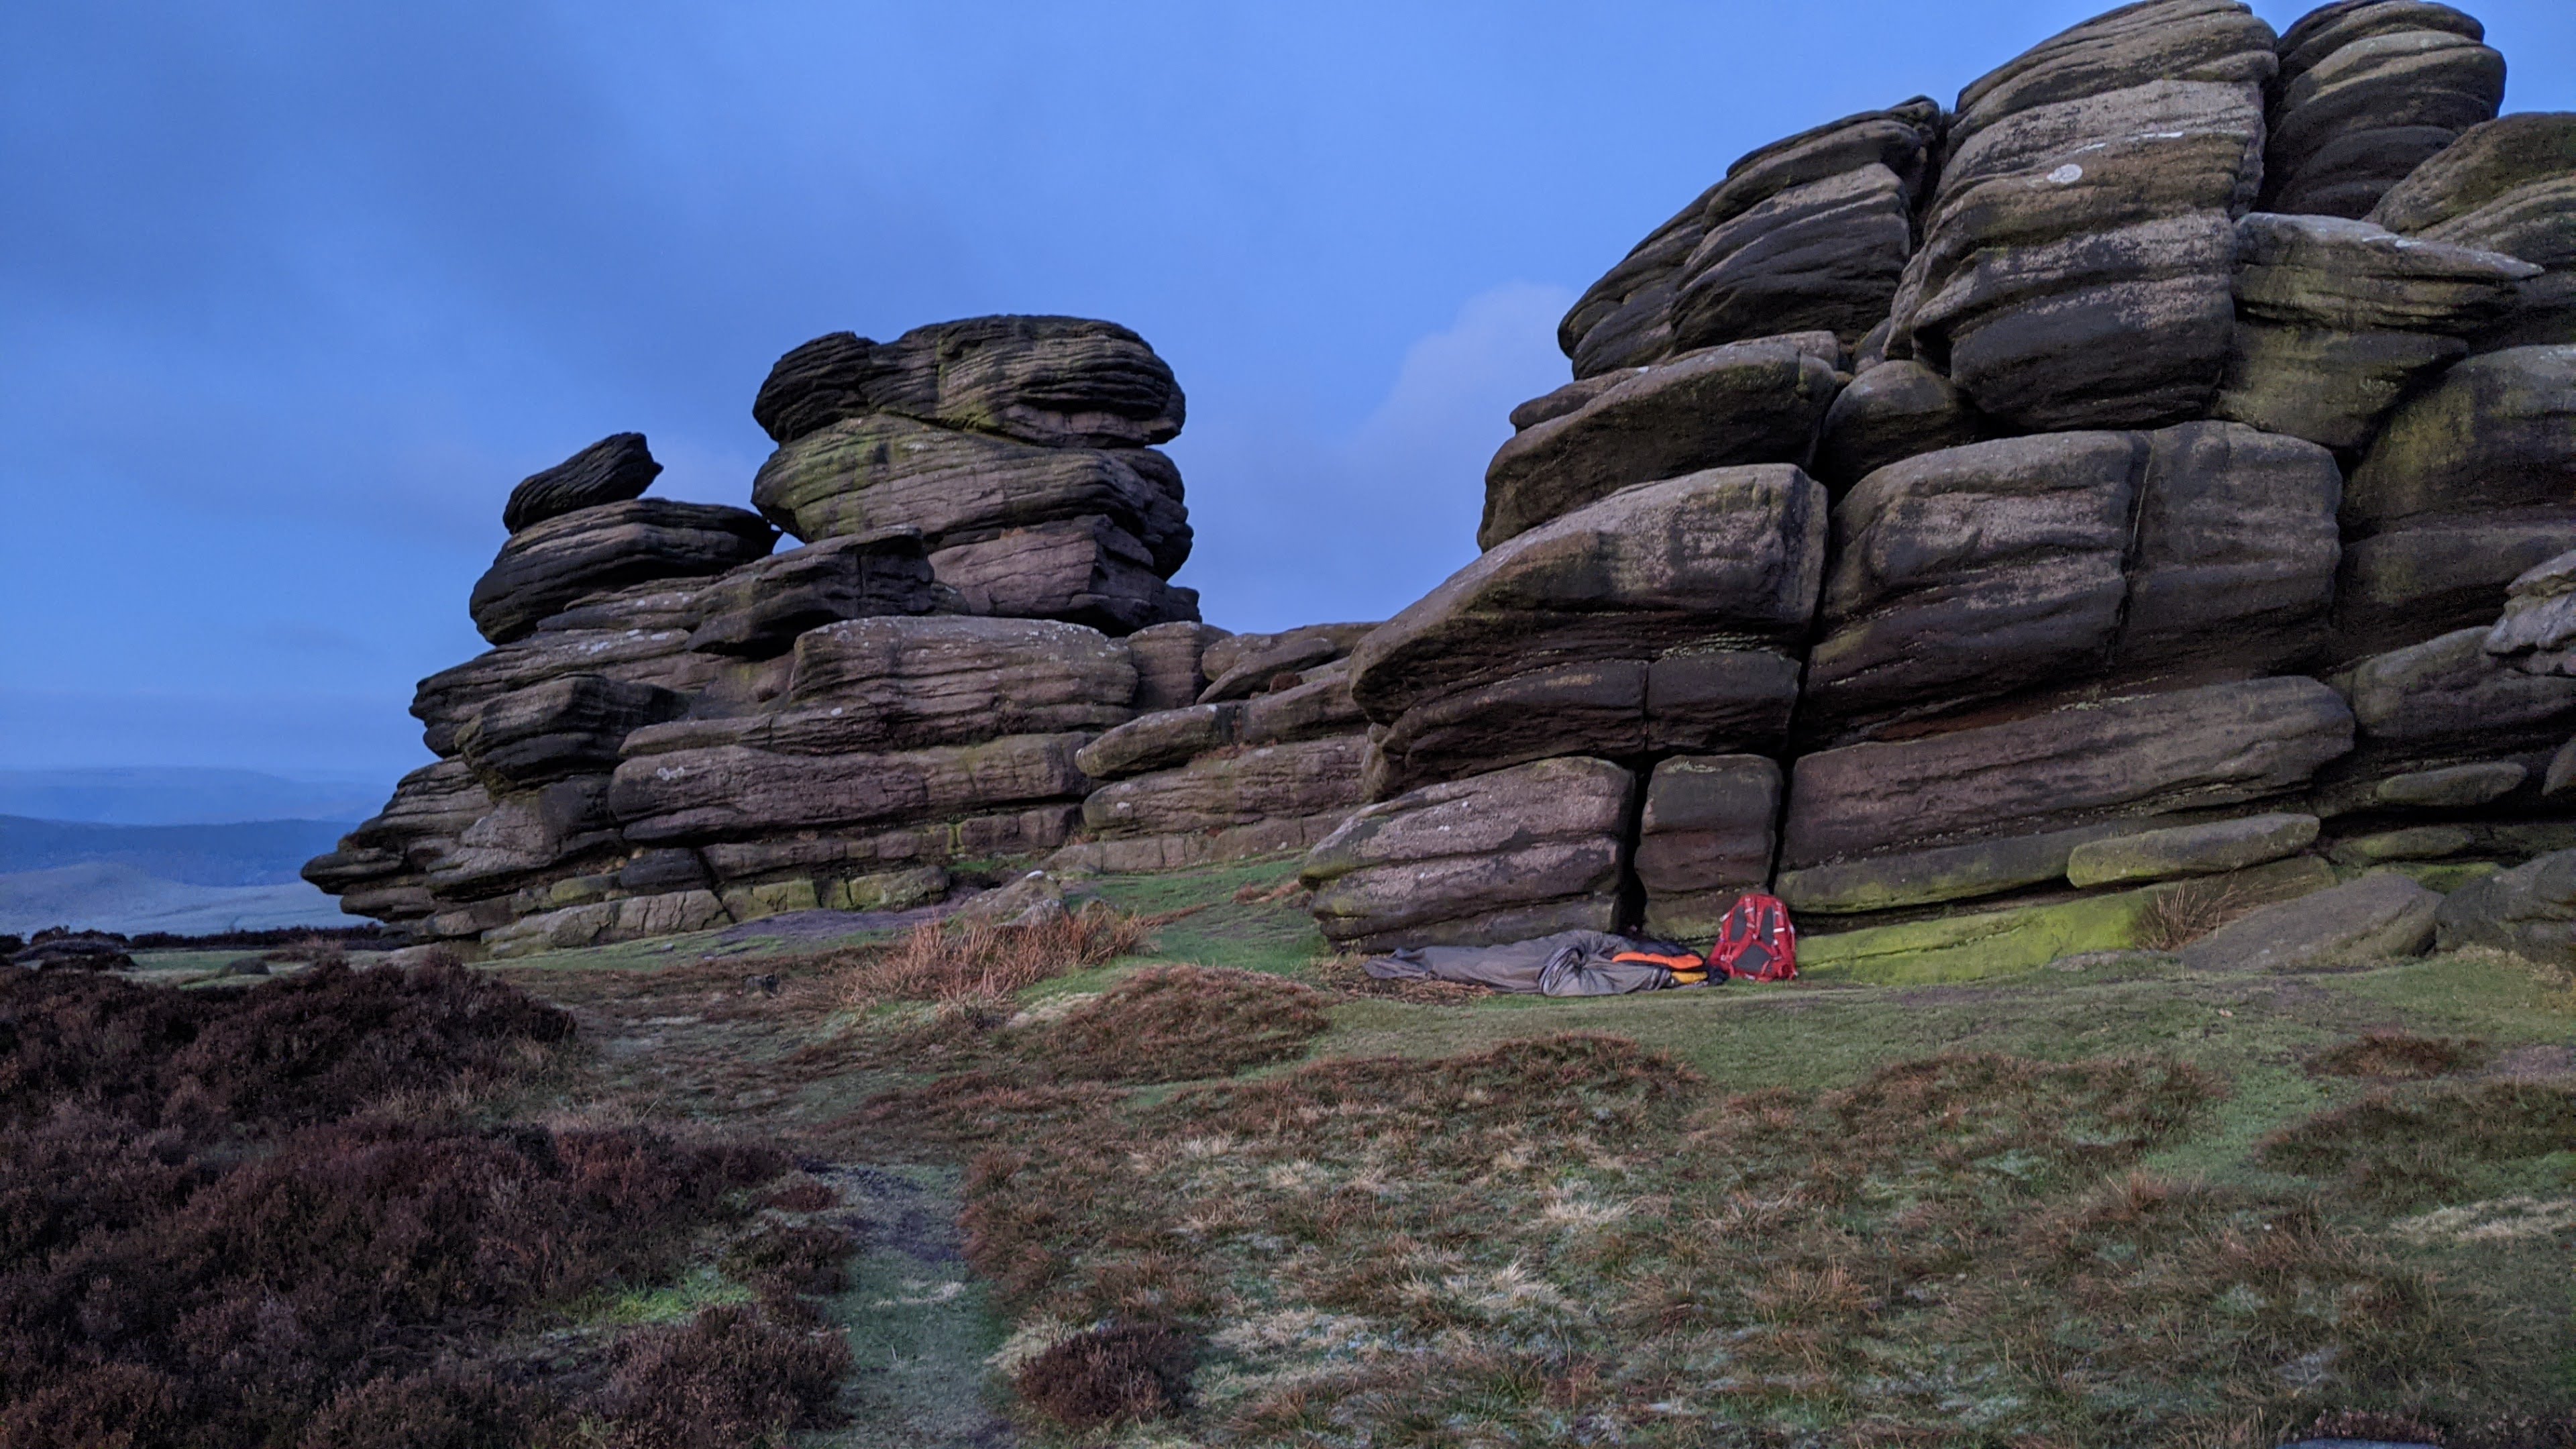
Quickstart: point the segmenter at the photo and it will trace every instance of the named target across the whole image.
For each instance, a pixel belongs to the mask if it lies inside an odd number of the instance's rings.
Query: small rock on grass
[[[2421,955],[2434,944],[2435,917],[2443,897],[2399,874],[2376,873],[2334,888],[2260,909],[2189,945],[2182,952],[2183,965],[2193,970],[2235,972],[2291,970],[2346,959],[2397,958]]]

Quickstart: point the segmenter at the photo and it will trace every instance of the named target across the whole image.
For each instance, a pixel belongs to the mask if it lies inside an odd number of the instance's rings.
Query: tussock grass
[[[889,948],[860,951],[841,977],[840,990],[846,1004],[863,1007],[899,1000],[946,1002],[973,1001],[999,1002],[1031,986],[1081,968],[1103,965],[1134,952],[1149,939],[1157,919],[1129,914],[1097,901],[1038,923],[1019,925],[971,919],[952,923],[929,922],[915,927]]]
[[[2142,911],[2135,936],[2138,948],[2151,951],[2177,951],[2253,910],[2258,904],[2236,885],[2205,881],[2185,883],[2154,896]]]
[[[2257,1147],[2258,1160],[2277,1168],[2336,1181],[2341,1189],[2384,1209],[2399,1209],[2488,1195],[2496,1166],[2576,1151],[2576,1083],[2505,1080],[2400,1087],[2375,1091],[2352,1103],[2321,1112],[2270,1135]]]
[[[964,1223],[970,1259],[1021,1322],[1148,1325],[1207,1336],[1212,1356],[1197,1372],[1190,1432],[1216,1442],[1943,1444],[2269,1443],[2325,1406],[2419,1405],[2557,1412],[2562,1392],[2513,1380],[2483,1329],[2489,1305],[2424,1276],[2304,1195],[2160,1178],[2140,1163],[2205,1120],[2225,1087],[2184,1063],[2133,1057],[2045,1063],[1985,1053],[1890,1064],[1840,1091],[1772,1090],[1720,1098],[1688,1068],[1617,1037],[1576,1033],[1445,1058],[1329,1060],[1264,1080],[1191,1088],[1162,1099],[1042,1100],[1038,1118],[1013,1121],[1013,1100],[986,1081]]]

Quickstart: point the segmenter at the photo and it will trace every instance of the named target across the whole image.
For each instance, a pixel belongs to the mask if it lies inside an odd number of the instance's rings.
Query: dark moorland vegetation
[[[0,1446],[228,1446],[742,1445],[813,1420],[830,1405],[847,1357],[797,1296],[828,1285],[849,1245],[837,1236],[761,1221],[751,1191],[790,1171],[776,1151],[629,1127],[548,1126],[497,1119],[481,1107],[490,1091],[539,1069],[572,1032],[570,1017],[511,986],[454,965],[359,971],[329,960],[300,975],[246,987],[187,991],[78,971],[0,973]],[[724,1263],[758,1291],[675,1324],[583,1333],[583,1309],[610,1292],[670,1279],[710,1233],[736,1240]]]

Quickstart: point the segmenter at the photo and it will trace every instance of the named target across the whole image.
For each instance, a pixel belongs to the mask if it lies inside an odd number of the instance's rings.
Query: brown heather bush
[[[705,1309],[685,1326],[645,1331],[621,1345],[620,1360],[603,1401],[612,1418],[605,1449],[755,1449],[786,1444],[790,1429],[814,1421],[816,1406],[827,1403],[850,1362],[840,1334],[813,1321],[809,1313],[783,1320],[750,1307],[726,1305]]]
[[[744,1217],[744,1190],[780,1175],[787,1163],[767,1148],[682,1144],[645,1129],[563,1130],[387,1116],[370,1103],[505,1078],[569,1033],[569,1019],[511,987],[454,967],[356,972],[329,962],[298,978],[199,993],[63,974],[0,979],[0,1446],[448,1446],[557,1443],[579,1416],[600,1420],[613,1442],[700,1442],[652,1438],[650,1393],[630,1393],[613,1412],[588,1401],[581,1371],[557,1386],[480,1359],[496,1340],[587,1294],[667,1280],[703,1233]],[[808,1421],[829,1401],[835,1369],[780,1375],[767,1316],[684,1362],[698,1398],[752,1395],[759,1413],[723,1421],[750,1434],[777,1419],[781,1391]],[[793,1253],[775,1253],[778,1282],[812,1282],[819,1270]],[[764,1348],[722,1373],[726,1345]],[[756,1315],[788,1312],[785,1286]]]
[[[1013,1383],[1023,1399],[1045,1416],[1071,1429],[1084,1430],[1115,1423],[1157,1420],[1185,1412],[1190,1403],[1190,1378],[1203,1347],[1195,1337],[1163,1325],[1123,1324],[1087,1331],[1053,1345],[1021,1368]]]
[[[1121,1083],[1163,1083],[1223,1076],[1294,1057],[1329,1027],[1323,992],[1282,978],[1247,971],[1175,966],[1141,970],[1063,1017],[1009,1035],[1023,1039],[1012,1044],[1047,1075],[1061,1080]]]
[[[863,1007],[890,1000],[946,1002],[971,999],[1000,1000],[1038,983],[1081,968],[1103,965],[1142,946],[1159,920],[1137,917],[1096,901],[1045,921],[1024,925],[975,920],[922,923],[888,948],[869,949],[842,976],[842,993],[849,1004]]]

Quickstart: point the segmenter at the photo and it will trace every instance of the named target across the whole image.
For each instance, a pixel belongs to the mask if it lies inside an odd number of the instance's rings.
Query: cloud
[[[1338,437],[1280,415],[1194,417],[1191,434],[1174,448],[1188,478],[1198,549],[1177,581],[1199,588],[1209,620],[1238,630],[1272,630],[1314,621],[1386,618],[1477,556],[1474,535],[1482,508],[1484,466],[1510,433],[1510,408],[1566,382],[1568,366],[1555,344],[1556,323],[1575,298],[1569,288],[1515,281],[1465,300],[1451,324],[1412,343],[1383,399],[1361,422]]]

